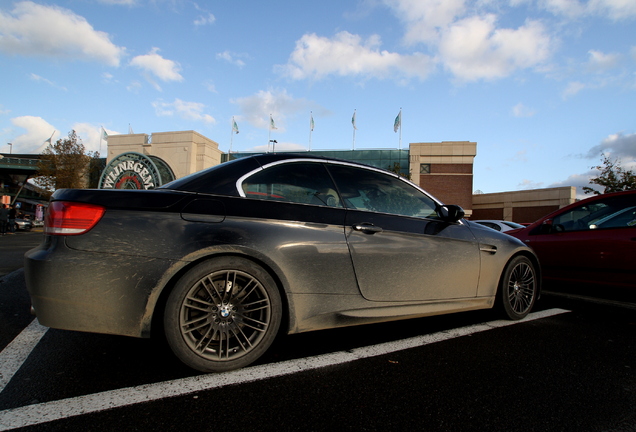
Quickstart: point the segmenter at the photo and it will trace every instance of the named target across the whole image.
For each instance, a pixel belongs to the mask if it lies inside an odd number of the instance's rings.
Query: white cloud
[[[155,76],[165,82],[174,81],[182,81],[183,77],[179,73],[181,69],[179,64],[171,60],[166,59],[158,54],[159,48],[154,47],[148,54],[137,56],[130,61],[130,65],[138,68],[145,72],[149,73]],[[145,78],[158,89],[160,89],[149,76]]]
[[[585,195],[582,189],[584,186],[595,187],[589,183],[591,178],[596,176],[599,172],[590,169],[587,173],[579,174],[575,174],[568,176],[565,180],[558,182],[553,183],[546,186],[551,188],[556,187],[569,187],[573,186],[576,187],[576,196],[578,199],[582,199],[590,196],[589,195]]]
[[[421,53],[415,53],[406,55],[380,50],[381,41],[379,36],[374,35],[364,40],[359,36],[344,31],[337,34],[332,38],[321,37],[314,34],[306,34],[299,40],[286,65],[276,68],[283,74],[297,80],[307,78],[320,79],[329,75],[350,76],[360,76],[380,78],[411,77],[425,78],[434,70],[434,61],[428,56]]]
[[[205,105],[201,103],[184,101],[175,97],[174,102],[165,102],[161,100],[157,100],[152,104],[155,109],[156,114],[159,116],[178,116],[186,120],[199,121],[209,124],[217,123],[213,116],[203,113]]]
[[[603,155],[607,156],[612,160],[617,160],[620,164],[622,168],[629,170],[636,170],[636,133],[631,134],[617,133],[608,136],[599,144],[591,148],[583,157],[594,160],[594,166],[601,164]],[[577,189],[577,198],[585,198],[586,196],[581,189],[584,186],[599,188],[589,183],[590,179],[599,176],[599,171],[590,167],[590,170],[584,173],[571,175],[566,179],[560,182],[553,183],[548,187],[575,186]]]
[[[232,53],[228,51],[225,51],[221,53],[217,53],[216,58],[219,59],[227,61],[227,62],[235,65],[241,67],[245,66],[245,62],[241,59],[241,57],[245,58],[247,56],[244,54],[240,54]]]
[[[424,42],[433,42],[438,39],[440,29],[444,29],[450,26],[458,17],[463,15],[466,11],[465,0],[431,0],[427,1],[417,0],[384,0],[384,3],[391,8],[402,21],[406,23],[406,32],[404,37],[405,41],[409,44]]]
[[[507,77],[517,70],[539,66],[549,59],[552,49],[552,41],[543,25],[536,21],[529,21],[517,29],[496,29],[496,18],[493,14],[482,17],[476,16],[464,19],[455,23],[446,31],[442,34],[439,48],[441,59],[445,66],[449,70],[458,78],[465,81],[473,81],[481,79],[494,79]]]
[[[213,93],[218,93],[218,92],[214,83],[212,80],[206,80],[203,84],[204,87],[209,91]]]
[[[210,13],[208,13],[204,15],[199,15],[194,21],[194,25],[197,26],[201,26],[209,24],[213,24],[216,20],[215,16]]]
[[[23,116],[10,119],[11,123],[18,128],[26,131],[10,139],[10,141],[13,145],[12,153],[41,153],[48,144],[44,142],[50,138],[53,134],[52,142],[59,138],[60,134],[53,126],[40,117],[30,116]]]
[[[64,87],[58,85],[49,80],[31,72],[30,77],[33,81],[42,82],[46,83],[47,84],[52,87],[65,91],[68,90]]]
[[[133,6],[135,5],[139,2],[136,0],[97,0],[101,3],[110,5],[114,5]]]
[[[132,81],[126,88],[129,92],[137,94],[142,85],[143,84],[138,81]]]
[[[589,69],[593,72],[605,72],[609,70],[614,69],[619,63],[621,56],[618,54],[606,54],[602,52],[594,50],[588,51],[589,57],[588,65]]]
[[[103,135],[101,130],[102,126],[98,126],[88,123],[74,123],[72,128],[76,133],[81,142],[84,146],[86,151],[99,152],[101,157],[105,157],[107,154],[107,142],[101,139]],[[105,128],[107,135],[116,135],[121,133],[119,132]]]
[[[420,44],[428,51],[413,51],[409,53],[400,53],[381,50],[381,39],[377,34],[364,39],[360,36],[343,31],[330,38],[307,33],[299,40],[286,65],[277,67],[280,72],[294,79],[321,79],[329,75],[375,77],[381,79],[391,77],[401,81],[412,78],[426,79],[439,63],[459,81],[493,80],[507,77],[519,70],[545,67],[557,45],[557,40],[551,36],[545,24],[537,20],[528,20],[518,28],[501,28],[497,26],[497,15],[482,13],[486,8],[497,9],[493,2],[486,1],[471,3],[464,0],[384,0],[384,4],[405,24],[404,41],[408,47]]]
[[[202,26],[212,24],[216,21],[216,17],[211,13],[200,7],[197,3],[193,3],[194,8],[201,13],[194,21],[194,25],[198,27],[198,26]]]
[[[265,129],[269,129],[269,115],[271,114],[274,119],[279,132],[284,132],[287,118],[302,114],[306,114],[312,109],[316,115],[325,115],[329,112],[313,102],[303,99],[296,99],[284,90],[274,90],[262,91],[248,97],[233,99],[230,102],[239,106],[242,113],[241,119],[246,121],[253,126],[258,128]]]
[[[524,104],[520,103],[516,105],[515,105],[512,110],[513,116],[518,117],[530,117],[534,116],[536,112],[535,110],[525,106]]]
[[[606,17],[615,21],[626,19],[630,19],[636,17],[636,3],[632,0],[591,0],[587,1],[571,0],[542,0],[538,4],[553,14],[573,18],[579,18],[585,16],[597,16]]]
[[[627,162],[636,160],[636,133],[630,134],[617,133],[608,136],[598,145],[593,147],[588,151],[587,156],[589,158],[600,159],[602,153],[608,155],[613,159],[617,158],[623,161]]]
[[[587,87],[586,86],[586,85],[580,82],[570,82],[565,89],[562,94],[562,98],[565,99],[574,96]]]
[[[517,188],[523,190],[529,190],[542,188],[544,183],[542,182],[535,182],[531,180],[525,179],[522,182],[517,185]]]
[[[112,66],[119,66],[120,58],[125,54],[125,48],[119,47],[112,43],[107,33],[95,30],[85,19],[69,10],[56,6],[39,5],[29,1],[23,1],[15,4],[11,12],[0,11],[0,52],[15,55],[58,58],[88,61],[97,61]]]

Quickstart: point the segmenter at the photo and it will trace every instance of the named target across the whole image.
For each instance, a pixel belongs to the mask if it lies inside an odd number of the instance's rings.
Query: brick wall
[[[504,218],[503,212],[503,208],[493,208],[489,209],[474,209],[471,218],[473,220],[503,220]]]
[[[513,221],[519,223],[531,223],[560,208],[557,204],[553,206],[522,207],[513,208]]]
[[[466,210],[472,209],[472,195],[473,175],[445,175],[425,174],[420,176],[420,186],[445,204],[456,204],[461,206]]]

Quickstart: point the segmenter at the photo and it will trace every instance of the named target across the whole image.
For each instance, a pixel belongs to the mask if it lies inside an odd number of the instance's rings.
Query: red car
[[[546,290],[565,292],[573,294],[601,296],[616,299],[636,300],[636,227],[636,191],[627,191],[593,196],[558,210],[522,229],[508,231],[505,233],[520,239],[533,248],[539,258],[543,273],[543,279]]]

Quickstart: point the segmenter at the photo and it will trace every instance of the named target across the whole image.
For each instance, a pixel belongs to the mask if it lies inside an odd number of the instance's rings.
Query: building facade
[[[550,212],[575,201],[575,187],[569,187],[473,195],[473,169],[478,143],[469,141],[411,142],[408,150],[387,149],[333,150],[318,150],[306,152],[314,156],[329,157],[358,162],[384,169],[388,169],[407,177],[438,199],[445,203],[461,205],[467,217],[473,219],[495,219],[519,222],[531,222]],[[100,182],[105,187],[144,188],[148,185],[157,186],[170,180],[168,175],[157,175],[157,180],[150,179],[148,171],[169,171],[175,179],[233,159],[245,157],[255,154],[251,152],[238,152],[224,153],[220,151],[218,143],[194,131],[144,133],[108,136],[107,166]],[[147,164],[147,171],[136,162]],[[137,174],[138,180],[132,179]]]
[[[566,206],[576,201],[576,187],[559,187],[541,189],[483,194],[477,194],[473,196],[473,220],[488,219],[512,221],[519,223],[530,223],[558,209]]]
[[[136,153],[161,159],[172,171],[175,177],[179,178],[194,172],[217,165],[221,162],[221,153],[218,143],[194,131],[179,131],[175,132],[156,132],[151,135],[143,134],[112,135],[108,137],[107,163],[125,153]]]

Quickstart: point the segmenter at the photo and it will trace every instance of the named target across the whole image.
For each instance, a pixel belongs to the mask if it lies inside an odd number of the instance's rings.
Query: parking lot
[[[0,278],[0,431],[17,429],[51,431],[76,430],[167,430],[232,428],[250,430],[417,430],[616,431],[636,430],[636,356],[634,305],[580,301],[545,295],[530,316],[521,322],[501,321],[490,310],[301,334],[281,338],[257,364],[234,372],[207,375],[194,372],[175,359],[162,341],[45,329],[30,317],[23,273],[19,267]],[[11,237],[12,249],[0,245],[2,257],[38,243],[39,233],[20,233]]]

